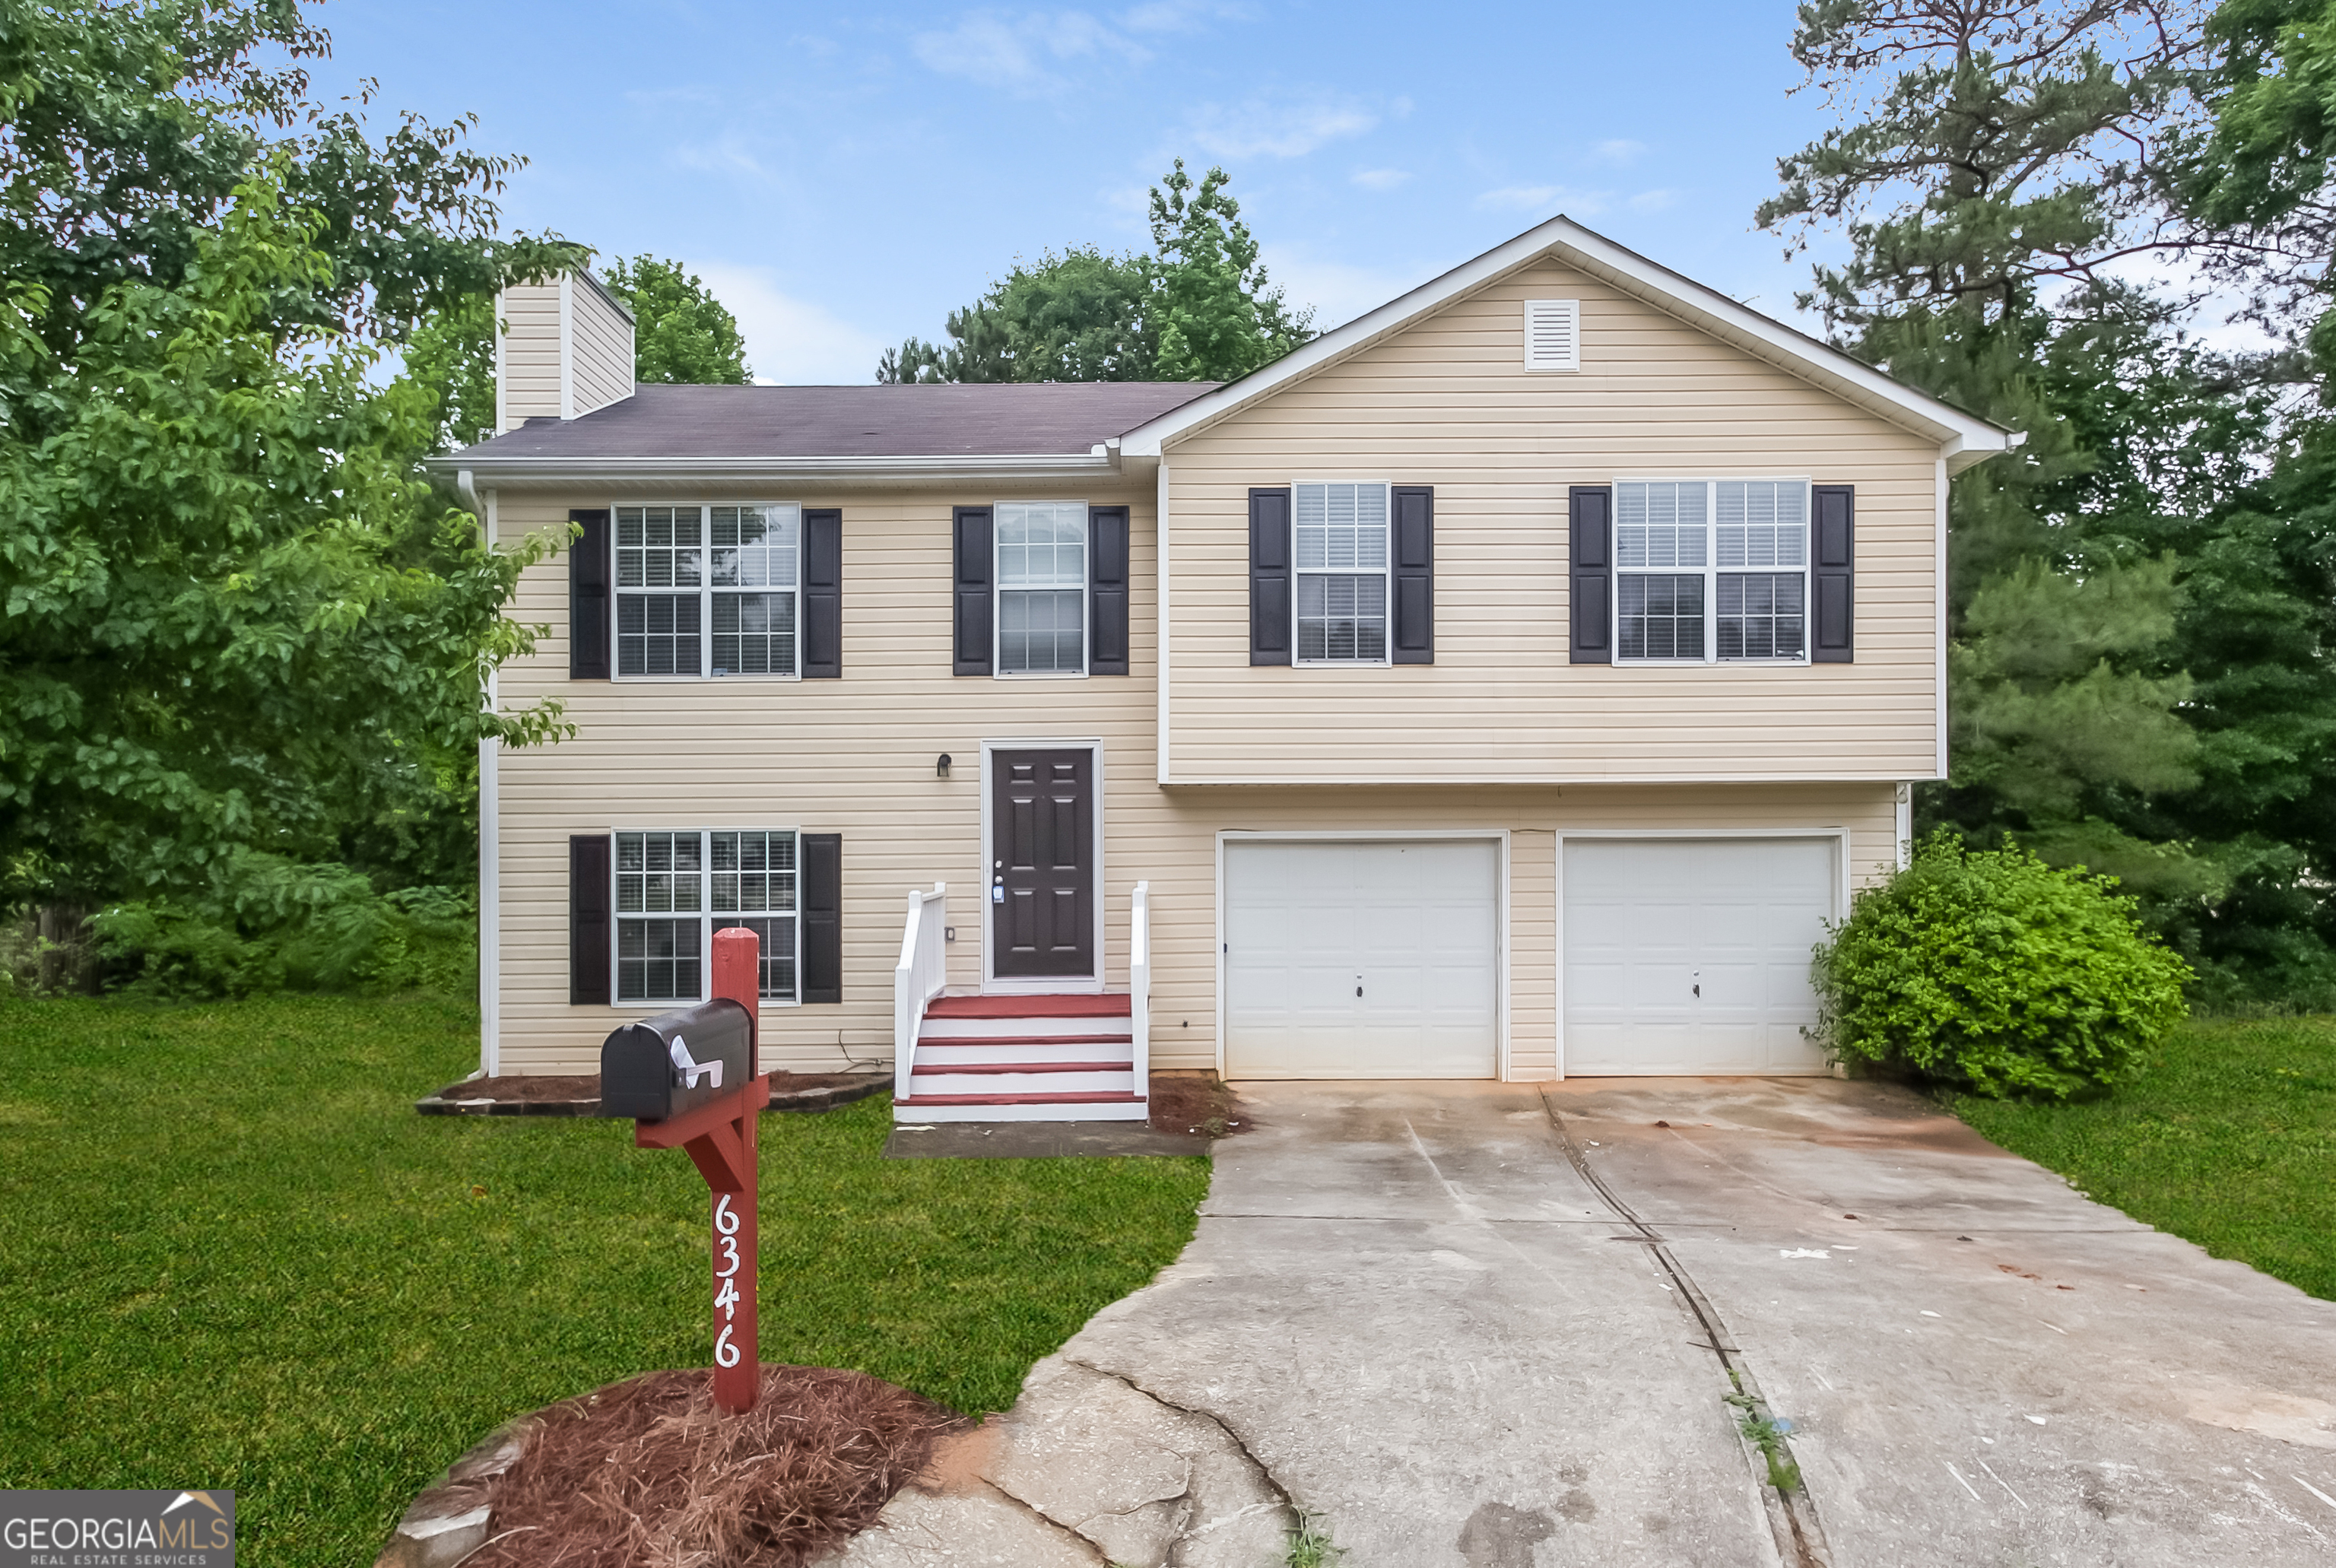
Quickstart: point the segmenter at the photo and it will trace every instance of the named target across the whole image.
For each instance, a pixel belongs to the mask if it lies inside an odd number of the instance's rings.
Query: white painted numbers
[[[715,1364],[725,1368],[737,1366],[742,1355],[738,1347],[732,1342],[737,1306],[741,1298],[735,1281],[742,1263],[735,1236],[743,1222],[731,1207],[731,1194],[718,1195],[712,1216],[716,1245],[721,1254],[714,1275],[722,1283],[714,1301],[725,1322],[715,1345]]]

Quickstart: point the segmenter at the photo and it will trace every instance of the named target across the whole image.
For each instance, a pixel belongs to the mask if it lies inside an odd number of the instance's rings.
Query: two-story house
[[[498,435],[446,461],[498,540],[576,524],[581,537],[523,579],[512,615],[550,628],[536,656],[501,672],[500,701],[562,700],[575,739],[486,758],[482,811],[484,1066],[500,1072],[589,1072],[616,1023],[704,997],[713,931],[746,924],[763,939],[764,1064],[806,1071],[893,1061],[901,1117],[1143,1115],[1144,1066],[1216,1067],[1230,1078],[1816,1073],[1809,952],[1856,886],[1898,862],[1911,781],[1943,775],[1947,481],[2017,438],[1558,218],[1234,383],[710,388],[630,385],[630,318],[586,277],[507,293]]]

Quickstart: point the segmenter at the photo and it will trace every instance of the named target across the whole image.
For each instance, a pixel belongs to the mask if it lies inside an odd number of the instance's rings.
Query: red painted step
[[[1126,994],[1081,995],[984,996],[940,997],[927,1004],[926,1018],[997,1018],[1132,1017],[1132,998]]]
[[[920,1035],[920,1046],[949,1047],[972,1046],[990,1047],[1039,1045],[1105,1044],[1132,1045],[1132,1034],[1096,1034],[1089,1035],[996,1036],[990,1035]]]
[[[1126,1091],[1091,1091],[1078,1092],[1003,1095],[923,1095],[897,1099],[893,1103],[899,1107],[971,1105],[1139,1103],[1139,1096]]]
[[[912,1077],[930,1075],[1084,1072],[1132,1071],[1132,1064],[1128,1062],[1073,1062],[1035,1061],[1027,1062],[941,1063],[917,1066],[912,1068]]]

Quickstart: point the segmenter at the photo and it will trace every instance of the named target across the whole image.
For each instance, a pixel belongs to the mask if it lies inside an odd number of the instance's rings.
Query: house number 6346
[[[715,1360],[718,1367],[728,1368],[737,1365],[742,1356],[739,1348],[732,1342],[737,1304],[741,1297],[735,1280],[742,1263],[735,1235],[741,1225],[741,1217],[731,1209],[732,1197],[726,1193],[718,1196],[712,1218],[719,1256],[714,1276],[722,1283],[714,1300],[715,1307],[722,1311],[725,1324],[715,1345]]]

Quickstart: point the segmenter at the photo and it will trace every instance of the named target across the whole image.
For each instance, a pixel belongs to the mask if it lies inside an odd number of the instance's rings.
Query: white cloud
[[[1386,168],[1358,170],[1350,177],[1355,185],[1372,190],[1386,190],[1397,188],[1415,178],[1409,171]]]
[[[818,305],[784,293],[768,268],[720,262],[685,264],[699,275],[738,321],[749,363],[760,382],[793,385],[863,384],[871,382],[885,342],[836,317]]]
[[[1666,209],[1674,205],[1679,194],[1670,189],[1655,189],[1640,192],[1629,198],[1627,205],[1635,212],[1650,213]]]
[[[1334,141],[1362,134],[1377,125],[1378,116],[1352,101],[1321,96],[1302,103],[1253,98],[1238,105],[1202,104],[1193,112],[1187,132],[1202,151],[1225,159],[1261,156],[1295,159]]]
[[[1204,0],[1152,0],[1122,13],[1116,20],[1131,32],[1171,33],[1200,30],[1206,22],[1218,19],[1246,20],[1250,15],[1244,7]]]
[[[1614,139],[1600,141],[1592,150],[1594,156],[1608,161],[1625,164],[1631,162],[1648,151],[1646,145],[1639,141],[1624,139]]]
[[[994,11],[968,13],[948,31],[920,33],[911,39],[912,53],[930,69],[1028,96],[1050,93],[1069,86],[1069,80],[1051,68],[1056,63],[1114,55],[1134,63],[1150,58],[1150,51],[1085,13],[1074,11],[1009,14]]]
[[[750,150],[745,138],[735,132],[726,132],[711,141],[680,144],[672,150],[672,158],[683,167],[706,172],[745,175],[766,179],[770,172]]]
[[[1315,258],[1304,251],[1282,247],[1266,247],[1261,253],[1270,286],[1281,288],[1293,308],[1314,307],[1316,329],[1329,330],[1400,296],[1422,281],[1426,272],[1416,275]]]

